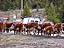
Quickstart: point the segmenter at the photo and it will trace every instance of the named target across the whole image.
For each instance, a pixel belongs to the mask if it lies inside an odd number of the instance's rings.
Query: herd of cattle
[[[40,32],[42,36],[42,33],[44,33],[44,35],[48,35],[51,36],[51,34],[55,35],[53,34],[58,34],[62,32],[61,23],[57,23],[53,25],[52,26],[49,22],[45,22],[41,24],[38,24],[36,20],[36,22],[33,22],[33,21],[26,24],[24,24],[21,22],[12,22],[8,20],[5,22],[0,22],[0,32],[6,32],[4,31],[9,32],[9,30],[12,31],[13,29],[14,33],[15,34],[19,33],[20,35],[21,31],[23,33],[27,32],[27,36],[29,34],[30,36],[32,31],[33,32],[35,36],[36,31],[38,34],[38,36]]]

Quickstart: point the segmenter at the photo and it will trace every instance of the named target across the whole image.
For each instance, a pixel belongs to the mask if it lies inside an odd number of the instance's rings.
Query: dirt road
[[[0,35],[0,48],[64,48],[64,39],[62,38],[54,38],[52,37],[53,38],[49,37],[37,36],[28,36],[24,35],[26,36],[22,35]]]

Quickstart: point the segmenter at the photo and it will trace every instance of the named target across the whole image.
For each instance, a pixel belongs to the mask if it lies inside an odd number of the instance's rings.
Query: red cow
[[[44,30],[47,26],[51,26],[51,24],[47,22],[45,22],[41,24],[38,25],[41,27],[41,31],[40,29],[41,33],[41,36],[43,31],[45,35],[45,30]],[[39,30],[38,33],[39,35]]]
[[[8,33],[11,26],[12,26],[13,22],[9,21],[5,21],[7,22],[4,22],[3,26],[4,24],[4,31],[5,33],[5,29]]]
[[[52,32],[53,36],[56,31],[58,34],[61,33],[61,23],[57,23],[53,26],[47,26],[45,29],[46,32],[45,33],[49,35],[51,35]]]
[[[14,34],[19,32],[19,33],[20,35],[21,29],[23,29],[23,24],[20,22],[15,22],[13,23],[14,29],[14,30]],[[17,32],[15,32],[15,31],[19,31]]]
[[[54,36],[54,27],[52,26],[47,26],[45,29],[45,33],[46,35],[50,35],[50,37],[52,33]]]
[[[54,27],[57,33],[59,34],[60,33],[62,29],[61,30],[61,26],[62,28],[61,23],[56,23]]]
[[[31,22],[24,25],[25,26],[27,30],[27,34],[31,32],[30,31],[31,28],[36,29],[36,28],[38,25],[39,24],[35,22]]]
[[[0,32],[2,32],[3,28],[3,22],[0,22]]]

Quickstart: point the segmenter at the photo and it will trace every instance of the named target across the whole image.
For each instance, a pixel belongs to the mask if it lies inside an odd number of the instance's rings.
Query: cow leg
[[[53,33],[53,37],[55,33],[55,32],[54,30]]]
[[[28,28],[27,30],[27,34],[31,35],[31,34],[30,31],[31,33],[31,28]]]
[[[35,36],[36,29],[35,31],[35,27],[33,31],[33,32]]]
[[[45,32],[45,36],[49,36],[50,35],[49,32],[50,34],[49,30],[46,30]]]
[[[42,30],[44,33],[45,36],[47,33],[47,31],[43,30]]]
[[[3,32],[5,32],[5,29],[3,29]]]
[[[45,31],[41,29],[38,30],[41,32],[41,36],[43,31],[44,32]]]
[[[14,32],[14,36],[15,34],[15,28],[13,30]]]
[[[38,31],[38,36],[39,34],[39,29]]]
[[[20,34],[21,33],[25,34],[24,29],[22,27],[20,30]]]
[[[16,33],[16,28],[14,28],[14,36]]]
[[[51,31],[49,29],[48,36],[51,36]]]
[[[26,30],[27,29],[23,28],[22,28],[21,32],[22,30],[22,35],[25,34]]]
[[[42,33],[41,31],[41,35],[42,37]]]
[[[22,29],[25,31],[23,31],[25,35],[26,29],[27,28]]]
[[[2,32],[2,29],[0,29],[0,32]]]
[[[29,29],[27,27],[27,36],[29,33]]]
[[[15,29],[16,33],[16,34],[20,34],[21,30],[21,27],[16,27],[16,31]]]
[[[51,37],[51,33],[50,31],[50,35]]]
[[[45,31],[41,29],[41,36],[43,31],[44,32]]]
[[[2,32],[2,29],[0,29],[0,32]]]
[[[29,33],[31,36],[31,30],[29,28]]]
[[[19,36],[21,32],[21,28],[19,26]]]
[[[7,34],[9,31],[8,27],[6,30]]]
[[[58,37],[60,33],[60,31],[61,30],[57,29]]]
[[[29,30],[29,35],[33,35],[31,33],[31,27]]]
[[[42,30],[40,29],[38,29],[38,36],[40,32],[42,36]]]

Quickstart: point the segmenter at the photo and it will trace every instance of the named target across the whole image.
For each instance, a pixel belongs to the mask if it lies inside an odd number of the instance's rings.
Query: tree
[[[56,8],[53,3],[51,3],[49,9],[48,7],[47,15],[48,13],[47,19],[53,21],[55,23],[61,22],[60,21],[57,14],[56,9]]]
[[[58,3],[58,9],[59,17],[62,23],[63,22],[64,24],[64,0],[59,0]]]
[[[31,16],[32,14],[31,8],[32,7],[28,6],[28,2],[25,0],[26,1],[24,6],[23,15],[24,16]]]
[[[16,9],[20,9],[21,7],[21,0],[2,0],[0,3],[0,10],[5,11],[7,11],[13,9],[13,10]]]

